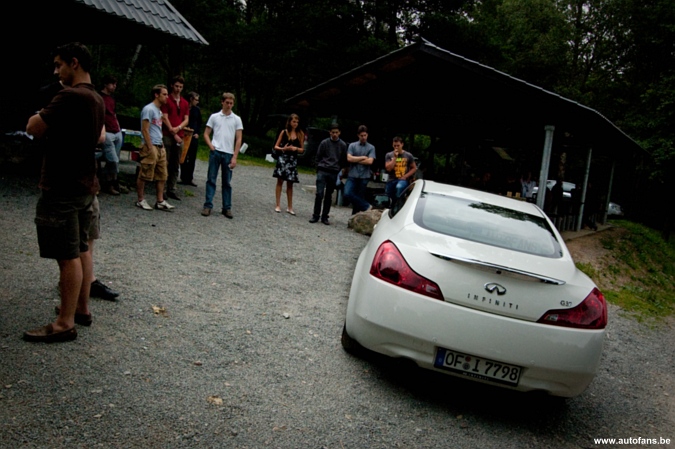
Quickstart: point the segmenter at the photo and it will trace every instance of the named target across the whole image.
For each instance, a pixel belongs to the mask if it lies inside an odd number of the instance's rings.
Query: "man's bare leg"
[[[88,304],[90,293],[91,283],[94,281],[89,281],[89,279],[95,280],[93,269],[93,248],[91,245],[88,252],[80,253],[80,258],[82,270],[82,281],[77,302],[76,312],[79,314],[89,315],[90,313],[88,308]],[[90,244],[94,242],[91,240]]]
[[[144,190],[145,182],[139,176],[137,179],[137,190],[138,200],[139,202],[143,200],[144,198]]]
[[[58,260],[60,272],[60,287],[61,305],[59,314],[53,325],[54,332],[60,332],[74,327],[74,319],[75,313],[81,293],[83,281],[83,275],[82,262],[81,258],[66,260]]]
[[[163,198],[164,193],[164,189],[165,187],[166,181],[156,181],[157,198],[157,202],[161,203],[162,202],[164,201],[164,196]]]
[[[88,242],[89,251],[89,257],[92,261],[91,266],[92,264],[91,274],[89,284],[93,283],[96,279],[93,266],[93,260],[94,248],[95,240],[91,238]],[[86,275],[83,279],[87,279]],[[83,267],[84,269],[84,264]]]

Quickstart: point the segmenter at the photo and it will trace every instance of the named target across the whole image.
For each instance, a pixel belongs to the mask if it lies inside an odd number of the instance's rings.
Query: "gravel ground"
[[[39,258],[33,220],[38,193],[35,178],[5,173],[0,180],[0,303],[0,446],[10,448],[220,448],[502,448],[547,447],[574,448],[608,447],[594,444],[593,438],[669,438],[675,440],[675,359],[673,325],[649,326],[637,323],[611,308],[606,350],[598,376],[584,395],[567,401],[515,393],[420,370],[374,355],[359,359],[343,352],[339,343],[353,267],[367,238],[346,228],[350,210],[336,207],[331,213],[334,226],[308,223],[314,195],[296,187],[293,206],[298,216],[274,213],[274,181],[269,168],[238,166],[234,174],[233,221],[218,214],[201,217],[206,163],[197,167],[198,187],[181,188],[183,199],[173,213],[135,209],[135,195],[101,196],[103,235],[95,250],[95,269],[98,276],[122,294],[116,303],[92,299],[93,326],[80,329],[75,342],[51,345],[21,342],[22,331],[48,323],[57,300],[57,264]],[[313,176],[301,175],[301,185],[313,185]]]

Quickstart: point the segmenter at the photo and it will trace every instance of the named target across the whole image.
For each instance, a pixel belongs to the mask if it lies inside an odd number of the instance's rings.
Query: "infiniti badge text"
[[[491,296],[484,296],[477,294],[467,293],[467,299],[480,303],[486,306],[494,306],[499,307],[504,309],[519,310],[519,304],[511,302],[501,299],[492,298]],[[493,291],[487,290],[491,292],[498,292],[498,295],[503,294],[506,292],[505,288],[498,284],[486,284],[485,288],[488,289],[489,285]]]

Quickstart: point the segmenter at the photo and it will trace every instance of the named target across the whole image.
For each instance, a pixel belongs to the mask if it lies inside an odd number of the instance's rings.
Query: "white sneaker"
[[[152,208],[147,202],[144,198],[143,200],[136,202],[136,206],[145,210],[152,210]]]
[[[165,200],[161,202],[157,202],[155,205],[155,209],[167,211],[172,211],[176,207],[171,205]]]

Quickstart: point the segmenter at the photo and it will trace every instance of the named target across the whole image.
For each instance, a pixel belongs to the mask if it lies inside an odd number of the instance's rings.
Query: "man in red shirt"
[[[184,129],[187,125],[189,121],[189,104],[181,95],[184,85],[184,78],[180,76],[175,76],[171,83],[171,91],[168,102],[161,107],[163,126],[163,139],[165,148],[167,153],[168,171],[168,178],[166,182],[166,197],[180,201],[176,191],[176,186],[179,172],[180,160],[180,155],[182,154]]]
[[[104,88],[99,92],[105,104],[105,117],[106,139],[103,145],[103,153],[106,163],[102,173],[102,191],[112,195],[119,195],[123,188],[119,184],[118,177],[120,156],[121,148],[123,144],[123,135],[116,114],[116,104],[113,95],[117,86],[117,78],[110,75],[105,75],[102,82]],[[129,193],[125,187],[125,193]]]

